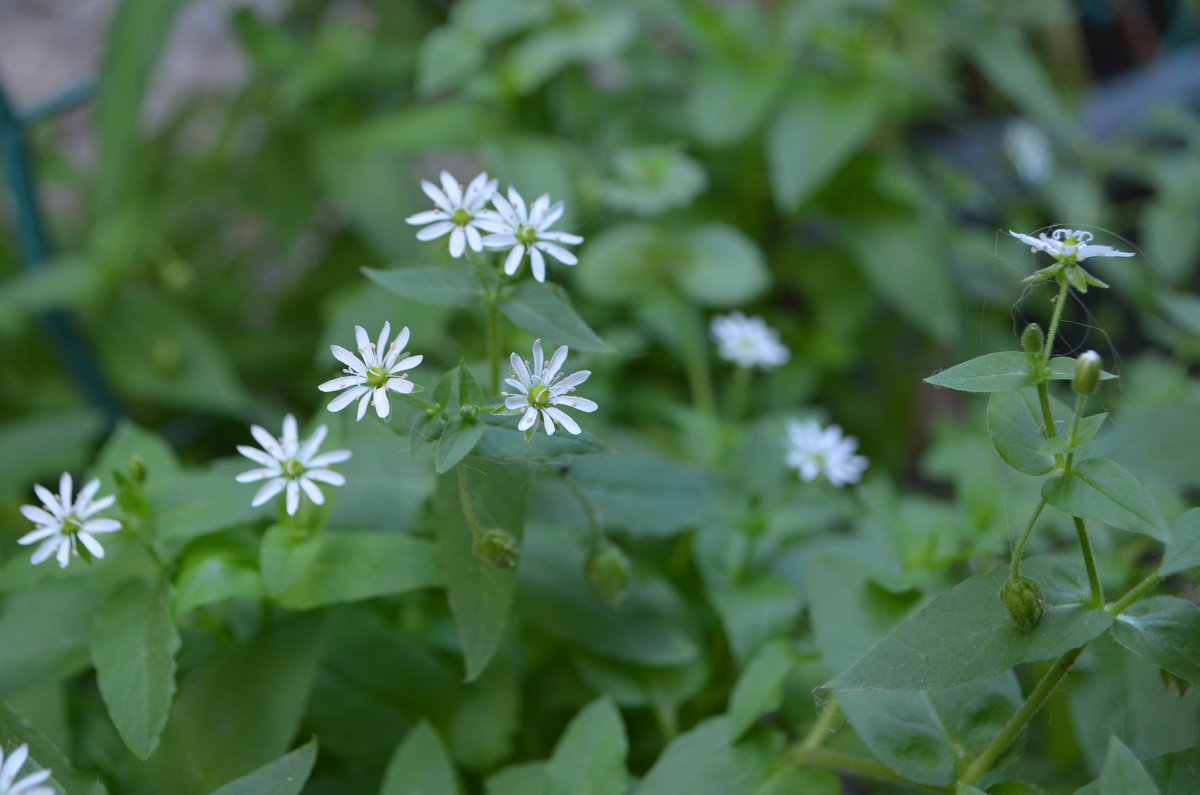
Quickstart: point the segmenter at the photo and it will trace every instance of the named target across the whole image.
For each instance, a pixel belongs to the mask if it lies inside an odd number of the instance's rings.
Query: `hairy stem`
[[[811,729],[806,735],[799,746],[799,752],[811,751],[819,747],[823,742],[837,720],[840,712],[838,702],[835,697],[831,696],[823,707]]]
[[[1119,615],[1148,591],[1158,585],[1164,577],[1156,572],[1145,578],[1119,599],[1107,608],[1113,616]]]
[[[910,781],[898,775],[886,766],[876,760],[850,753],[819,748],[809,749],[797,748],[790,756],[789,761],[791,765],[806,767],[818,767],[836,770],[855,776],[898,785],[925,792],[938,793],[950,792],[949,788],[929,786]]]
[[[1065,277],[1059,276],[1060,289],[1055,302],[1043,352],[1042,361],[1043,368],[1047,366],[1052,356],[1053,345],[1056,337],[1057,331],[1064,309],[1069,289],[1069,285]]]
[[[1091,604],[1095,607],[1100,608],[1104,607],[1104,601],[1102,589],[1099,579],[1094,553],[1083,518],[1072,516],[1087,571],[1091,595]]]
[[[1046,504],[1045,499],[1041,499],[1037,504],[1022,534],[1012,551],[1011,577],[1015,578],[1019,576],[1020,572],[1020,565],[1023,555],[1023,550],[1035,524]]]

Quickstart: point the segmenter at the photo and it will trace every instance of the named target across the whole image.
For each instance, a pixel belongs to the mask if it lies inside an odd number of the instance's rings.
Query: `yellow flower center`
[[[374,388],[380,387],[385,385],[390,377],[382,368],[376,367],[372,367],[367,370],[366,376],[368,385]]]
[[[470,212],[465,209],[460,207],[454,211],[450,219],[453,224],[460,226],[466,226],[475,218]]]
[[[531,405],[540,408],[544,408],[550,404],[551,392],[550,388],[544,385],[538,385],[531,390],[529,396],[529,401]]]
[[[533,244],[538,240],[537,231],[533,226],[523,225],[518,230],[516,236],[519,242],[528,246]]]

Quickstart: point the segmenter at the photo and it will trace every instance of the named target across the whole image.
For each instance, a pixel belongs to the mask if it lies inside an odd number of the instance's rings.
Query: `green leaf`
[[[249,774],[228,783],[212,793],[212,795],[300,795],[316,761],[318,749],[318,744],[315,737],[303,746],[261,767]]]
[[[1163,795],[1194,795],[1196,782],[1200,780],[1200,747],[1163,755],[1146,761],[1145,768],[1160,789]]]
[[[8,702],[0,700],[0,747],[11,749],[22,744],[29,744],[30,757],[40,766],[53,772],[50,781],[60,786],[69,795],[106,795],[107,790],[101,783],[78,772],[64,752],[30,721],[11,707]],[[33,772],[29,766],[23,772]]]
[[[958,782],[955,791],[956,795],[989,795],[985,791],[975,786]]]
[[[438,479],[434,501],[437,547],[445,577],[450,608],[455,620],[465,659],[467,682],[476,679],[487,666],[498,648],[506,626],[515,588],[516,572],[512,569],[498,569],[477,557],[473,551],[474,534],[464,515],[464,500],[483,529],[501,529],[519,542],[523,533],[525,504],[529,475],[525,468],[500,465],[469,458],[460,464],[457,475],[445,475]],[[460,480],[465,477],[465,493],[460,493]]]
[[[1032,389],[1021,389],[993,393],[989,399],[987,410],[987,420],[989,435],[997,451],[1008,465],[1020,472],[1031,475],[1044,475],[1054,467],[1054,458],[1042,450],[1046,440],[1042,433],[1042,415],[1036,391]]]
[[[327,532],[322,535],[314,558],[278,596],[280,604],[289,608],[302,610],[332,604],[397,594],[441,585],[443,581],[435,544],[399,533],[363,532]]]
[[[145,764],[134,769],[136,779],[131,795],[161,795],[166,792],[182,795],[203,795],[283,755],[299,727],[324,643],[323,621],[311,616],[280,622],[250,642],[219,652],[181,680],[178,694],[158,750]]]
[[[1126,648],[1175,675],[1195,685],[1200,685],[1200,609],[1190,602],[1174,596],[1160,595],[1134,603],[1117,617],[1110,631],[1114,638]]]
[[[155,586],[145,581],[137,580],[124,585],[109,596],[97,618],[91,646],[100,691],[114,724],[127,745],[140,760],[148,759],[158,745],[176,689],[175,674],[175,656],[182,643],[172,615],[169,590],[165,583]]]
[[[672,274],[685,296],[699,304],[712,307],[732,307],[741,305],[759,296],[770,286],[770,275],[763,254],[753,240],[736,228],[725,224],[713,223],[689,231],[686,236],[684,252],[678,267]],[[680,258],[677,252],[672,259]]]
[[[284,524],[275,524],[268,528],[261,538],[259,557],[262,582],[267,594],[273,598],[278,598],[303,577],[309,568],[313,566],[320,551],[324,540],[322,535],[308,534]]]
[[[798,662],[797,654],[789,642],[779,640],[766,645],[753,657],[739,677],[731,695],[728,709],[731,735],[734,741],[739,740],[761,715],[778,707],[782,700],[784,679],[794,670]]]
[[[362,272],[373,281],[391,291],[411,300],[431,305],[461,307],[479,303],[485,297],[485,284],[477,268],[469,264],[448,264],[444,265],[407,267],[387,270],[363,268]]]
[[[736,59],[707,59],[694,78],[683,108],[688,121],[687,128],[700,141],[711,146],[727,146],[736,142],[756,129],[763,120],[785,78],[785,72],[773,64],[762,60]]]
[[[505,295],[499,304],[500,309],[511,322],[535,337],[542,339],[545,346],[552,347],[567,345],[576,351],[608,353],[614,350],[595,333],[576,313],[564,291],[558,286],[528,280],[518,283],[513,290]]]
[[[18,490],[24,490],[34,479],[56,477],[63,471],[75,469],[86,459],[93,443],[103,430],[104,422],[101,412],[90,410],[23,417],[0,426],[0,485],[0,493],[14,493]]]
[[[1200,508],[1192,508],[1180,516],[1167,543],[1159,573],[1165,577],[1200,565]]]
[[[1039,582],[1046,600],[1045,614],[1038,628],[1022,634],[1005,615],[998,594],[1009,573],[1003,565],[985,574],[973,576],[939,597],[877,644],[851,668],[827,686],[838,691],[869,689],[894,690],[920,690],[948,688],[1005,671],[1021,663],[1054,658],[1100,635],[1113,621],[1106,611],[1085,605],[1089,595],[1082,567],[1074,561],[1053,557],[1032,558],[1023,564],[1023,574]]]
[[[774,120],[766,137],[766,148],[772,191],[776,205],[782,211],[791,212],[834,174],[847,158],[866,143],[884,108],[880,93],[864,85],[847,85],[839,81],[807,79],[793,83],[791,98]]]
[[[667,273],[664,263],[670,262],[674,255],[675,247],[658,225],[642,222],[632,222],[612,226],[589,238],[579,257],[588,267],[578,269],[575,283],[584,296],[603,303],[625,303],[636,302],[648,292],[665,282]]]
[[[453,765],[442,742],[437,733],[427,722],[422,721],[413,728],[398,747],[387,765],[379,795],[455,795],[459,791]]]
[[[83,307],[100,295],[107,282],[105,271],[92,260],[58,258],[44,263],[39,268],[23,270],[0,281],[0,332],[11,336],[19,331],[24,320],[35,313],[51,309],[67,310]]]
[[[789,765],[775,771],[752,791],[752,795],[827,795],[840,795],[844,792],[841,780],[838,775],[830,771],[813,768],[802,768]]]
[[[952,782],[961,766],[984,750],[1023,702],[1020,686],[1016,676],[1010,671],[945,690],[909,691],[845,691],[838,694],[839,703],[859,736],[880,760],[905,778],[928,785],[944,785]]]
[[[485,795],[546,795],[547,788],[546,768],[547,762],[530,762],[507,767],[487,779]]]
[[[271,503],[256,508],[250,505],[254,492],[253,485],[237,483],[234,476],[255,466],[247,459],[224,459],[213,463],[205,470],[189,471],[167,478],[149,481],[146,485],[146,497],[153,513],[155,532],[162,539],[183,539],[214,532],[274,515],[276,509]]]
[[[54,580],[7,594],[0,603],[0,695],[13,692],[35,683],[53,681],[70,675],[87,666],[89,659],[88,645],[92,632],[92,624],[102,598],[94,578],[85,576],[72,579]]]
[[[1066,437],[1070,433],[1069,428],[1059,427],[1061,423],[1056,423],[1059,435],[1044,442],[1040,449],[1043,454],[1061,454],[1074,450],[1078,451],[1094,439],[1108,417],[1108,413],[1101,413],[1082,418],[1076,429],[1073,443]],[[1081,456],[1087,451],[1077,452],[1076,459],[1081,461]]]
[[[478,417],[486,427],[484,433],[474,449],[475,456],[498,462],[512,462],[545,465],[571,460],[576,456],[610,452],[610,448],[586,430],[578,436],[560,432],[550,437],[538,431],[528,441],[524,434],[516,429],[518,419],[517,415],[494,415],[489,414]]]
[[[172,448],[157,434],[139,427],[127,419],[122,419],[117,424],[92,463],[90,472],[101,479],[100,495],[116,492],[118,485],[113,472],[127,473],[131,458],[138,456],[146,470],[147,482],[163,480],[177,474],[180,470],[179,464]]]
[[[753,793],[767,778],[778,754],[777,745],[751,739],[747,742],[735,745],[732,741],[729,719],[722,717],[707,720],[671,742],[641,782],[633,791],[633,795],[729,795],[733,793]]]
[[[601,194],[606,205],[615,209],[643,216],[653,216],[688,204],[705,188],[707,180],[703,166],[673,146],[638,146],[619,149],[614,159],[617,177],[601,185]],[[589,266],[595,262],[589,257]]]
[[[1067,514],[1104,523],[1119,528],[1148,535],[1161,541],[1169,540],[1169,531],[1154,499],[1143,485],[1129,472],[1111,460],[1096,457],[1074,464],[1069,475],[1058,475],[1050,478],[1043,485],[1041,493],[1048,503]]]
[[[258,566],[258,549],[216,536],[190,547],[180,562],[174,585],[174,611],[176,616],[181,616],[194,608],[234,598],[262,599],[265,593]]]
[[[1023,352],[993,352],[967,361],[942,371],[925,379],[927,383],[960,391],[980,393],[1011,391],[1034,385],[1028,355]]]
[[[1076,117],[1037,56],[1029,47],[1013,26],[985,25],[980,27],[972,38],[972,46],[965,50],[988,78],[989,83],[1007,95],[1009,99],[1038,122],[1066,135],[1078,135],[1079,127]]]
[[[769,573],[760,573],[736,584],[710,586],[709,597],[720,616],[734,654],[739,661],[743,661],[756,649],[770,638],[786,636],[796,624],[803,606],[802,595],[793,583],[780,576]],[[728,527],[722,526],[720,532],[728,532]]]
[[[443,377],[434,391],[434,400],[444,407],[450,418],[439,437],[435,466],[438,475],[447,472],[472,450],[482,437],[486,429],[475,413],[483,402],[483,394],[474,377],[464,363],[460,363]],[[461,410],[467,406],[471,413],[465,416]]]
[[[547,782],[546,795],[621,795],[625,794],[627,777],[625,762],[628,746],[621,715],[611,700],[606,697],[594,701],[573,718],[558,742],[545,770]]]
[[[1084,793],[1099,795],[1161,795],[1160,791],[1138,759],[1115,735],[1110,738],[1108,752],[1100,776],[1091,784],[1077,791],[1076,795]]]
[[[431,31],[424,36],[417,50],[416,81],[418,94],[424,97],[432,96],[457,86],[479,69],[483,62],[484,52],[484,43],[479,33],[469,27],[461,25],[445,25]]]

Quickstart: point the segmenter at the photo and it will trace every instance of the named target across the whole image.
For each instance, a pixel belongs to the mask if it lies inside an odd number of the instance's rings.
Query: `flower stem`
[[[839,716],[839,705],[836,697],[831,696],[823,707],[814,724],[799,745],[798,751],[802,752],[814,750],[822,744]]]
[[[959,780],[964,783],[973,785],[977,783],[1029,722],[1044,705],[1083,651],[1083,645],[1068,652],[1058,659],[1038,683],[1019,711],[1013,715],[988,746],[970,763]]]
[[[798,748],[791,753],[788,761],[790,765],[805,767],[819,767],[837,770],[853,775],[933,793],[945,793],[950,792],[949,788],[929,786],[910,781],[898,775],[883,764],[873,759],[850,753],[818,748],[808,749]]]
[[[752,373],[750,367],[736,367],[727,396],[727,407],[728,419],[730,423],[737,423],[740,419],[746,405]]]
[[[672,298],[669,302],[674,311],[685,368],[694,407],[699,411],[711,416],[716,414],[716,402],[704,344],[704,338],[698,327],[698,321],[693,310],[680,299]]]
[[[594,551],[600,549],[604,536],[593,502],[580,486],[572,480],[566,472],[559,470],[558,472],[560,479],[564,485],[576,498],[585,513],[591,535],[591,543]]]
[[[1091,602],[1094,607],[1101,608],[1105,605],[1102,590],[1098,575],[1094,552],[1086,528],[1084,520],[1076,515],[1073,519],[1079,543],[1087,571],[1091,594]]]
[[[1012,552],[1011,577],[1015,579],[1020,573],[1020,565],[1023,555],[1023,550],[1035,524],[1046,504],[1045,498],[1039,500],[1022,534]]]
[[[1115,617],[1126,609],[1148,591],[1159,584],[1163,579],[1162,575],[1156,573],[1150,574],[1114,603],[1108,607],[1108,611]]]
[[[500,375],[500,341],[499,336],[498,309],[494,301],[489,301],[487,308],[487,342],[489,362],[490,393],[494,395],[499,393]]]
[[[465,465],[460,463],[456,466],[460,501],[464,517],[473,535],[477,539],[481,538],[483,533],[471,505]]]
[[[1057,331],[1065,305],[1069,289],[1069,284],[1065,277],[1059,276],[1060,287],[1053,311],[1044,347],[1042,361],[1043,368],[1047,366],[1052,356],[1052,351]]]

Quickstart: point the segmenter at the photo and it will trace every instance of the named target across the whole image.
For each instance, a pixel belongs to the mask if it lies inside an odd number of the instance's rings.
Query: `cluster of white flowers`
[[[1063,228],[1057,228],[1049,236],[1042,231],[1037,237],[1009,230],[1009,234],[1030,246],[1032,252],[1042,251],[1051,255],[1057,260],[1070,260],[1079,261],[1094,257],[1133,257],[1134,253],[1121,251],[1109,246],[1090,244],[1093,236],[1090,232]]]
[[[858,482],[869,463],[865,457],[855,454],[858,444],[854,437],[845,437],[839,425],[831,425],[824,429],[815,419],[804,422],[792,419],[787,426],[787,436],[785,443],[787,465],[798,470],[801,479],[808,482],[823,476],[836,487]]]
[[[580,236],[550,229],[561,217],[564,210],[562,202],[552,203],[548,194],[543,194],[528,205],[515,188],[509,187],[506,196],[497,191],[497,181],[482,172],[470,182],[465,191],[453,176],[444,171],[440,175],[441,187],[422,180],[421,187],[435,205],[435,209],[418,213],[406,219],[407,223],[424,227],[416,234],[419,240],[431,240],[450,234],[450,253],[454,258],[462,257],[467,246],[480,253],[484,248],[509,251],[504,264],[504,273],[514,276],[527,256],[533,277],[539,282],[545,281],[545,254],[570,267],[579,261],[564,245],[578,245],[584,241]],[[490,200],[492,208],[484,208]]]
[[[104,558],[105,551],[94,535],[115,532],[122,528],[118,520],[98,517],[98,513],[110,507],[116,499],[111,495],[94,500],[100,485],[100,479],[90,480],[73,499],[73,482],[70,473],[63,473],[60,479],[58,496],[38,483],[33,489],[44,506],[23,505],[20,509],[23,515],[35,524],[35,529],[18,539],[18,544],[27,545],[41,542],[31,557],[32,564],[39,564],[54,555],[61,567],[65,568],[73,555],[80,555],[80,544],[87,553],[96,558]]]
[[[721,357],[743,368],[759,367],[763,369],[773,369],[786,363],[790,357],[790,350],[780,342],[779,335],[759,317],[747,317],[740,312],[735,312],[728,315],[714,317],[711,322],[711,333],[718,346],[718,352]]]
[[[556,350],[549,363],[545,363],[540,339],[535,341],[532,348],[533,360],[531,365],[514,352],[509,356],[513,375],[505,381],[519,391],[515,393],[504,392],[506,409],[522,412],[522,416],[518,424],[518,430],[525,431],[535,430],[540,419],[546,434],[553,435],[557,424],[576,436],[582,432],[580,426],[558,406],[564,406],[588,413],[596,411],[598,407],[594,401],[568,394],[590,377],[590,371],[584,370],[563,376],[559,373],[568,355],[568,346],[564,345]]]
[[[324,425],[319,426],[307,440],[299,439],[297,420],[290,414],[284,418],[282,436],[277,439],[260,426],[253,425],[250,430],[262,449],[240,444],[237,448],[242,455],[261,466],[239,474],[236,478],[237,482],[246,483],[267,480],[252,499],[252,506],[261,505],[286,490],[286,510],[289,515],[295,515],[299,509],[301,492],[318,505],[324,504],[324,495],[316,484],[322,482],[334,486],[345,485],[345,477],[327,467],[348,460],[352,455],[350,450],[337,450],[318,455],[319,448],[329,429]]]
[[[34,772],[17,781],[17,776],[28,759],[29,753],[27,744],[23,744],[11,752],[6,760],[2,747],[0,747],[0,795],[54,795],[55,790],[51,787],[45,786],[38,786],[51,777],[51,770],[45,769]]]

